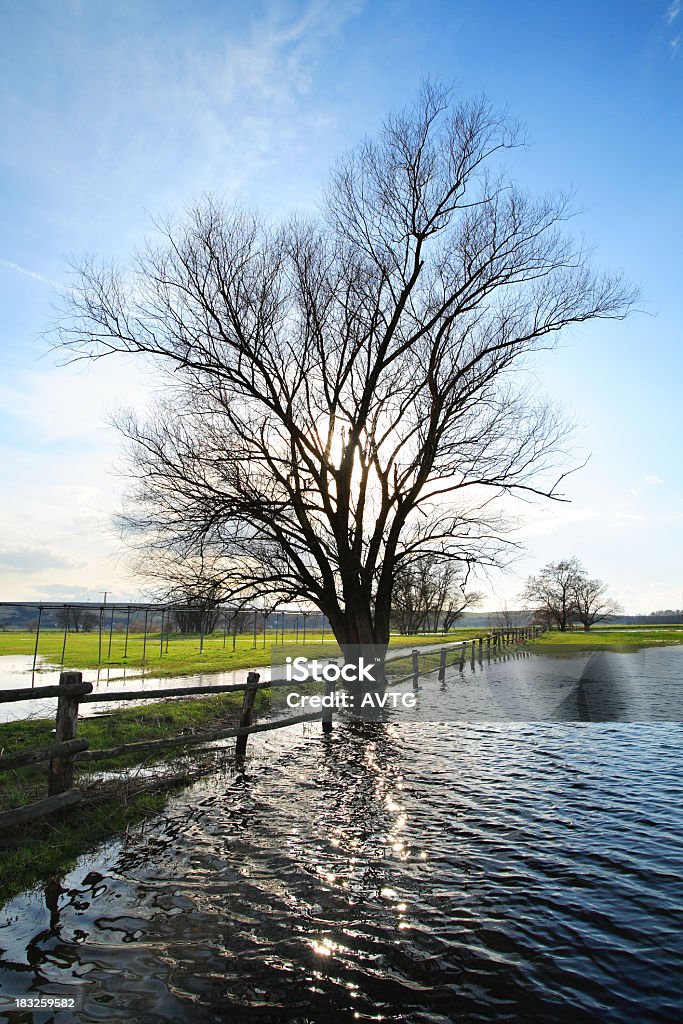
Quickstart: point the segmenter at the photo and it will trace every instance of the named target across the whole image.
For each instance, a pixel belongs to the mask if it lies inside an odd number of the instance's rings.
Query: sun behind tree
[[[532,352],[550,347],[563,328],[596,318],[624,316],[635,296],[619,277],[592,273],[585,252],[561,230],[570,210],[565,195],[530,198],[501,169],[506,152],[520,145],[518,128],[483,99],[454,103],[448,90],[426,83],[414,106],[388,118],[376,141],[366,140],[333,170],[319,220],[292,219],[278,226],[205,197],[179,221],[160,225],[161,237],[135,256],[130,274],[89,261],[80,266],[80,285],[68,296],[60,343],[73,355],[94,358],[121,351],[147,357],[167,371],[168,397],[146,424],[130,416],[121,419],[137,484],[129,496],[125,523],[130,538],[147,552],[212,562],[226,596],[278,603],[301,600],[322,610],[344,652],[356,645],[387,646],[394,582],[403,565],[425,556],[462,567],[497,565],[504,556],[506,524],[497,499],[511,494],[557,496],[569,429],[557,411],[531,400],[517,371]]]

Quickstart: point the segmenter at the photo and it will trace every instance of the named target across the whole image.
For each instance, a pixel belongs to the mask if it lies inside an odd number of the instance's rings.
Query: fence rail
[[[108,760],[129,754],[159,751],[198,745],[207,745],[226,738],[236,738],[235,756],[239,760],[244,759],[249,735],[321,719],[324,734],[332,731],[332,708],[261,723],[252,723],[257,691],[292,685],[291,681],[279,679],[261,682],[259,672],[249,672],[245,683],[214,686],[175,687],[167,690],[94,693],[92,684],[82,680],[82,672],[61,672],[59,685],[17,689],[0,692],[0,702],[17,702],[57,696],[58,701],[53,742],[48,745],[0,754],[0,772],[48,762],[48,798],[0,813],[0,832],[74,806],[85,800],[85,794],[73,786],[74,763]],[[79,704],[103,701],[155,700],[176,697],[239,693],[244,693],[239,726],[195,735],[184,735],[121,744],[107,749],[90,750],[87,739],[76,738]],[[417,688],[420,676],[438,671],[439,681],[445,680],[450,652],[456,655],[450,666],[462,669],[466,661],[498,653],[509,644],[523,643],[540,635],[543,627],[531,626],[498,631],[476,638],[448,643],[430,651],[411,650],[386,653],[385,664],[406,660],[411,663],[411,672],[397,677],[387,676],[388,685],[397,685],[410,679]],[[439,665],[421,667],[420,663],[437,656]]]

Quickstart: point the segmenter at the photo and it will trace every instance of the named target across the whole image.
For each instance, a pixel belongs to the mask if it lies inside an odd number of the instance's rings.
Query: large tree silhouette
[[[567,431],[563,419],[548,406],[532,403],[516,371],[536,349],[550,347],[562,329],[594,318],[624,316],[633,298],[619,277],[593,273],[585,252],[563,233],[569,205],[563,194],[533,199],[504,176],[501,167],[507,151],[519,144],[516,128],[484,100],[454,103],[446,90],[426,84],[414,106],[388,118],[375,141],[366,140],[333,170],[319,219],[294,218],[278,226],[205,197],[179,221],[160,225],[161,238],[137,254],[128,273],[87,260],[69,300],[60,341],[73,354],[94,358],[121,351],[146,356],[168,371],[168,397],[147,422],[121,418],[137,483],[128,499],[127,528],[141,546],[181,559],[209,559],[226,594],[274,603],[301,599],[325,612],[341,645],[387,644],[394,578],[403,563],[433,552],[443,561],[492,564],[500,558],[504,525],[495,500],[509,494],[557,496]]]

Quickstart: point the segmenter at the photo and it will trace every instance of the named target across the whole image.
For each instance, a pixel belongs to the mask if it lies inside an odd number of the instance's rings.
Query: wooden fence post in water
[[[467,642],[463,640],[461,648],[461,654],[459,667],[461,671],[464,666]]]
[[[322,730],[323,734],[330,734],[333,728],[332,707],[323,707],[322,714]],[[325,697],[333,695],[335,691],[335,685],[334,681],[326,679],[324,685],[324,693]]]
[[[247,688],[244,693],[244,698],[239,728],[249,728],[252,723],[253,710],[260,678],[260,674],[256,672],[249,672],[247,676]],[[236,758],[242,758],[245,756],[248,738],[248,734],[244,734],[237,737],[236,742]]]
[[[443,683],[445,681],[446,671],[446,662],[447,652],[445,648],[440,651],[440,661],[439,672],[438,679],[439,677],[439,682]]]
[[[60,743],[75,739],[77,726],[79,698],[79,694],[67,693],[59,694],[56,720],[55,743]],[[58,795],[72,788],[73,782],[73,755],[66,755],[53,758],[49,764],[48,787],[48,796]],[[75,671],[60,672],[60,686],[77,685],[82,685],[82,673]],[[84,684],[83,693],[92,691],[92,684]]]
[[[417,649],[412,649],[412,667],[413,679],[412,681],[413,689],[418,689],[419,681],[419,655]]]

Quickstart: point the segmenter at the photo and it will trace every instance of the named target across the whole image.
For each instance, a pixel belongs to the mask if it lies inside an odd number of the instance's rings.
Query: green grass
[[[108,633],[103,635],[101,658],[97,633],[74,634],[67,635],[64,667],[74,669],[123,668],[144,671],[149,675],[169,676],[246,669],[270,664],[275,635],[267,634],[265,645],[261,634],[255,647],[252,635],[239,635],[233,652],[231,635],[224,639],[222,632],[206,636],[201,650],[198,636],[172,635],[161,644],[159,634],[149,634],[143,659],[144,637],[140,634],[129,635],[127,656],[124,658],[125,636],[114,633],[110,653]],[[482,629],[468,629],[453,630],[448,634],[421,634],[417,636],[391,636],[391,647],[416,646],[469,638],[482,634]],[[38,652],[43,661],[37,668],[48,669],[62,663],[63,632],[55,630],[45,630],[40,633]],[[27,631],[0,631],[0,655],[34,655],[35,634]],[[310,654],[334,656],[340,652],[334,642],[321,643],[320,632],[308,637],[305,646],[299,636],[298,647]],[[285,633],[284,642],[288,645],[296,643],[295,633]]]
[[[626,627],[624,628],[595,628],[587,632],[582,631],[570,632],[550,631],[543,634],[537,639],[530,642],[530,646],[542,653],[560,653],[570,650],[608,650],[631,651],[645,647],[683,644],[683,628],[669,627]]]
[[[38,823],[39,828],[25,830],[23,840],[11,849],[3,850],[0,859],[0,906],[15,895],[55,876],[60,876],[71,868],[79,857],[95,847],[101,842],[123,832],[150,816],[161,811],[167,799],[166,793],[148,793],[133,797],[129,801],[109,800],[98,805],[77,809],[77,819],[53,816]]]

